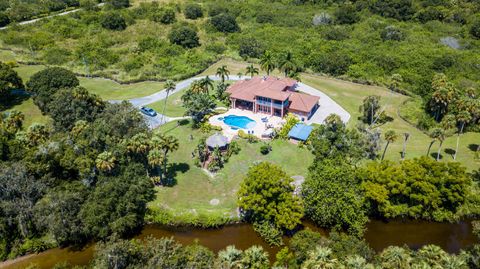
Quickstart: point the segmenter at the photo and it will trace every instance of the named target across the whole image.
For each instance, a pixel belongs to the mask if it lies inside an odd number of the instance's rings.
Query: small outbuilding
[[[217,133],[211,136],[206,139],[206,145],[208,146],[209,150],[212,150],[218,147],[220,150],[224,150],[227,149],[228,143],[228,138],[220,134],[221,133]]]
[[[288,137],[292,139],[302,141],[306,141],[308,138],[313,129],[313,127],[309,125],[306,125],[302,123],[297,123],[290,131],[288,134]]]

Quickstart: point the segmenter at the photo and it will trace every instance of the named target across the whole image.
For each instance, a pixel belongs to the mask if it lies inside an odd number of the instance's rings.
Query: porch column
[[[271,99],[271,103],[270,108],[271,106],[271,116],[275,115],[274,114],[273,103],[273,99]]]
[[[232,98],[232,102],[233,100],[232,105],[233,109],[237,108],[236,107],[236,99]]]

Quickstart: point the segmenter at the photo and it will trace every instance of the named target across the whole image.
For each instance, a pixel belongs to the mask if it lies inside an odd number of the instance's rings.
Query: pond
[[[471,229],[470,221],[455,223],[438,223],[422,221],[393,221],[385,222],[374,220],[368,224],[365,239],[374,250],[379,251],[390,245],[406,245],[415,249],[427,244],[435,244],[440,246],[445,250],[452,253],[457,253],[461,248],[465,248],[476,242]],[[274,257],[279,248],[269,248],[253,230],[252,226],[248,224],[228,225],[219,229],[174,228],[155,225],[146,225],[140,234],[135,238],[143,239],[151,235],[156,238],[173,236],[176,240],[185,245],[196,241],[216,252],[223,249],[229,245],[234,245],[240,249],[245,249],[253,245],[261,245]],[[55,248],[38,254],[30,255],[11,261],[0,264],[0,268],[10,269],[17,268],[23,268],[33,263],[43,269],[50,268],[57,263],[66,261],[72,265],[87,265],[93,257],[94,245],[90,245],[82,250],[76,250]],[[305,226],[326,235],[327,231],[314,226],[312,223],[306,222]]]

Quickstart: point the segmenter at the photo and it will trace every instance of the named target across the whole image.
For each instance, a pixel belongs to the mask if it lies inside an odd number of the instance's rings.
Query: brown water
[[[406,245],[415,249],[427,244],[435,244],[440,246],[448,252],[455,253],[461,249],[471,245],[477,241],[471,231],[471,226],[469,222],[462,222],[454,224],[444,223],[436,223],[421,221],[392,221],[388,222],[372,221],[368,224],[365,238],[372,248],[379,251],[390,245]],[[158,238],[172,236],[183,245],[190,244],[196,240],[201,244],[217,252],[229,245],[234,245],[240,249],[245,249],[253,245],[262,245],[273,258],[278,249],[267,246],[248,224],[240,224],[223,227],[219,229],[168,228],[155,225],[147,225],[136,238],[143,239],[149,236]],[[10,269],[17,268],[23,268],[33,263],[44,269],[51,268],[54,264],[66,261],[73,265],[87,265],[93,256],[95,246],[91,245],[80,251],[56,248],[37,254],[26,256],[7,263],[0,264],[0,268]],[[325,235],[326,231],[316,227],[309,222],[304,225]]]

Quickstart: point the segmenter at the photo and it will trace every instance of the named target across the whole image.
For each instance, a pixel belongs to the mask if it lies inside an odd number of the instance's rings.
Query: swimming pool
[[[256,126],[256,122],[248,117],[245,116],[229,115],[223,118],[223,122],[228,125],[235,128],[250,129],[254,128]]]

